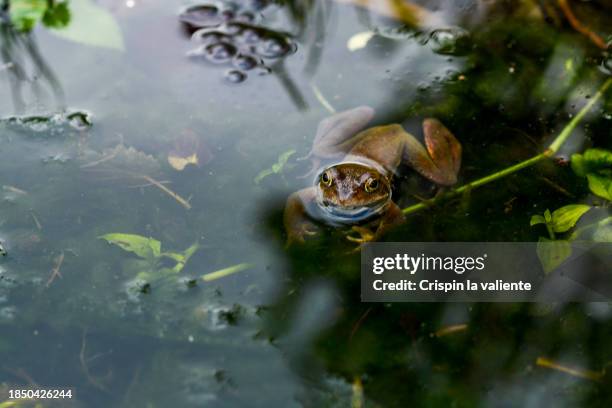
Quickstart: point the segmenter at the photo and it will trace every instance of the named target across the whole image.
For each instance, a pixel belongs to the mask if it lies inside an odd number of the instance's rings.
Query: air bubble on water
[[[257,59],[251,56],[239,54],[233,59],[232,63],[235,68],[242,70],[250,70],[258,66],[261,63]]]
[[[450,27],[452,28],[439,29],[432,31],[425,42],[431,44],[432,50],[436,53],[444,55],[463,55],[468,49],[470,40],[469,39],[469,32],[459,27]]]
[[[252,13],[248,12],[241,12],[236,18],[237,21],[245,22],[250,23],[254,21],[255,17]]]
[[[195,31],[192,36],[192,40],[198,42],[205,44],[208,44],[222,42],[227,42],[231,41],[231,37],[223,32],[217,30],[204,28],[199,30]]]
[[[237,51],[236,47],[228,43],[221,42],[219,43],[215,43],[200,47],[196,48],[196,49],[189,52],[187,56],[194,58],[198,58],[202,57],[208,61],[216,64],[220,64],[225,63],[230,61]]]
[[[217,7],[213,5],[197,5],[195,6],[189,7],[179,15],[179,20],[194,27],[213,27],[219,25],[222,21],[222,16]]]
[[[279,58],[284,56],[295,50],[293,46],[289,42],[284,39],[280,37],[270,37],[258,43],[256,47],[256,53],[261,56],[265,58]]]
[[[247,74],[239,70],[230,70],[225,73],[225,80],[231,83],[235,84],[242,83],[247,78]]]
[[[228,21],[234,18],[235,14],[233,11],[228,9],[229,10],[224,10],[220,13],[222,18],[227,21]]]
[[[81,131],[87,130],[93,126],[93,123],[91,119],[91,115],[88,112],[79,111],[73,112],[66,115],[66,119],[67,119],[70,126],[75,129]]]
[[[255,44],[260,41],[265,34],[266,33],[262,30],[252,26],[244,25],[239,32],[236,33],[236,40],[246,44]]]

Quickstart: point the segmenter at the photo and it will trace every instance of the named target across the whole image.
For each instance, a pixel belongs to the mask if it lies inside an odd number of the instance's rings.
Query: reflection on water
[[[126,49],[124,53],[61,40],[39,27],[31,35],[17,34],[3,23],[0,116],[0,240],[9,254],[0,258],[0,406],[9,387],[75,387],[78,406],[398,406],[501,405],[608,406],[606,367],[611,358],[609,305],[361,304],[359,297],[359,259],[341,228],[323,227],[320,237],[285,251],[282,212],[287,195],[308,185],[308,163],[296,160],[310,150],[318,123],[330,114],[366,104],[376,109],[373,125],[398,123],[417,136],[423,117],[437,117],[452,130],[465,148],[460,182],[474,180],[537,154],[593,95],[605,78],[609,51],[600,49],[589,34],[569,22],[567,11],[555,2],[492,2],[322,1],[243,2],[223,15],[226,3],[214,13],[200,5],[178,18],[182,5],[164,1],[130,2],[107,0],[99,2],[118,19]],[[563,160],[552,160],[412,216],[384,239],[402,241],[533,241],[543,233],[528,224],[532,215],[576,202],[599,207],[583,220],[590,223],[610,215],[605,198],[590,193],[588,186]],[[610,93],[592,109],[565,147],[564,156],[592,147],[610,149]],[[602,39],[609,35],[611,14],[605,1],[569,2],[573,17]],[[403,168],[393,193],[402,209],[432,194],[431,185]],[[251,76],[253,62],[273,72],[233,87],[220,79],[222,70],[234,69]],[[197,63],[184,57],[195,45],[184,36],[184,22],[190,24],[207,63]],[[138,235],[143,241],[110,245],[99,237],[113,233]],[[176,274],[171,274],[187,248],[198,247]],[[83,111],[64,111],[65,101]],[[226,32],[230,22],[242,32]],[[346,46],[355,37],[359,46]]]

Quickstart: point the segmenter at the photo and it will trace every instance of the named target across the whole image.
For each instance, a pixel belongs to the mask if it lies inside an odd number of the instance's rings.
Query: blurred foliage
[[[68,8],[68,0],[9,0],[9,13],[12,24],[20,31],[27,32],[33,29],[35,25],[41,22],[47,27],[58,28],[62,28],[67,26],[70,20],[70,12]]]

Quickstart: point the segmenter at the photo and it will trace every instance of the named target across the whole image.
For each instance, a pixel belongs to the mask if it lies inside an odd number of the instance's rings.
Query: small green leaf
[[[544,237],[540,237],[536,250],[539,259],[545,273],[548,274],[559,266],[570,256],[571,256],[572,250],[570,243],[564,240],[550,240]]]
[[[544,215],[545,223],[551,223],[552,219],[552,217],[551,213],[549,209],[547,209],[546,211],[545,209]]]
[[[70,0],[70,6],[71,18],[70,24],[62,28],[54,28],[50,31],[56,35],[65,39],[86,45],[113,49],[123,51],[124,49],[124,42],[121,29],[112,14],[91,0]]]
[[[99,237],[100,239],[104,239],[109,243],[118,246],[126,251],[131,252],[144,259],[153,259],[159,257],[161,252],[161,243],[153,238],[149,238],[134,234],[114,233],[110,233]]]
[[[587,205],[579,204],[572,204],[559,208],[552,213],[552,227],[554,232],[562,233],[567,231],[575,226],[578,221],[591,207]]]
[[[270,168],[263,170],[255,177],[254,182],[255,184],[259,184],[263,179],[271,175],[281,173],[284,169],[289,159],[292,155],[296,153],[296,149],[291,149],[284,152],[278,156],[277,162],[273,164]]]
[[[70,20],[70,11],[67,2],[63,2],[59,3],[56,2],[55,4],[47,9],[42,19],[44,26],[51,28],[61,28],[65,27],[69,24]]]
[[[540,224],[545,224],[546,222],[545,218],[541,215],[533,215],[531,218],[530,222],[530,226],[532,226]]]
[[[571,156],[571,161],[570,161],[572,169],[576,175],[580,176],[581,177],[585,177],[587,173],[587,171],[583,155],[581,154],[576,153]]]
[[[596,174],[590,173],[587,177],[589,188],[593,194],[610,201],[612,201],[612,178]]]
[[[26,32],[31,30],[36,24],[36,23],[42,19],[48,6],[47,0],[12,0],[8,3],[10,4],[9,13],[11,21],[17,30]]]

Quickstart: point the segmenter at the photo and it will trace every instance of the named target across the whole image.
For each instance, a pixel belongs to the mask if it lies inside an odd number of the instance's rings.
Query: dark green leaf
[[[47,27],[54,28],[60,28],[64,27],[68,25],[70,21],[70,13],[67,2],[63,2],[57,3],[47,9],[42,19],[43,24]]]

